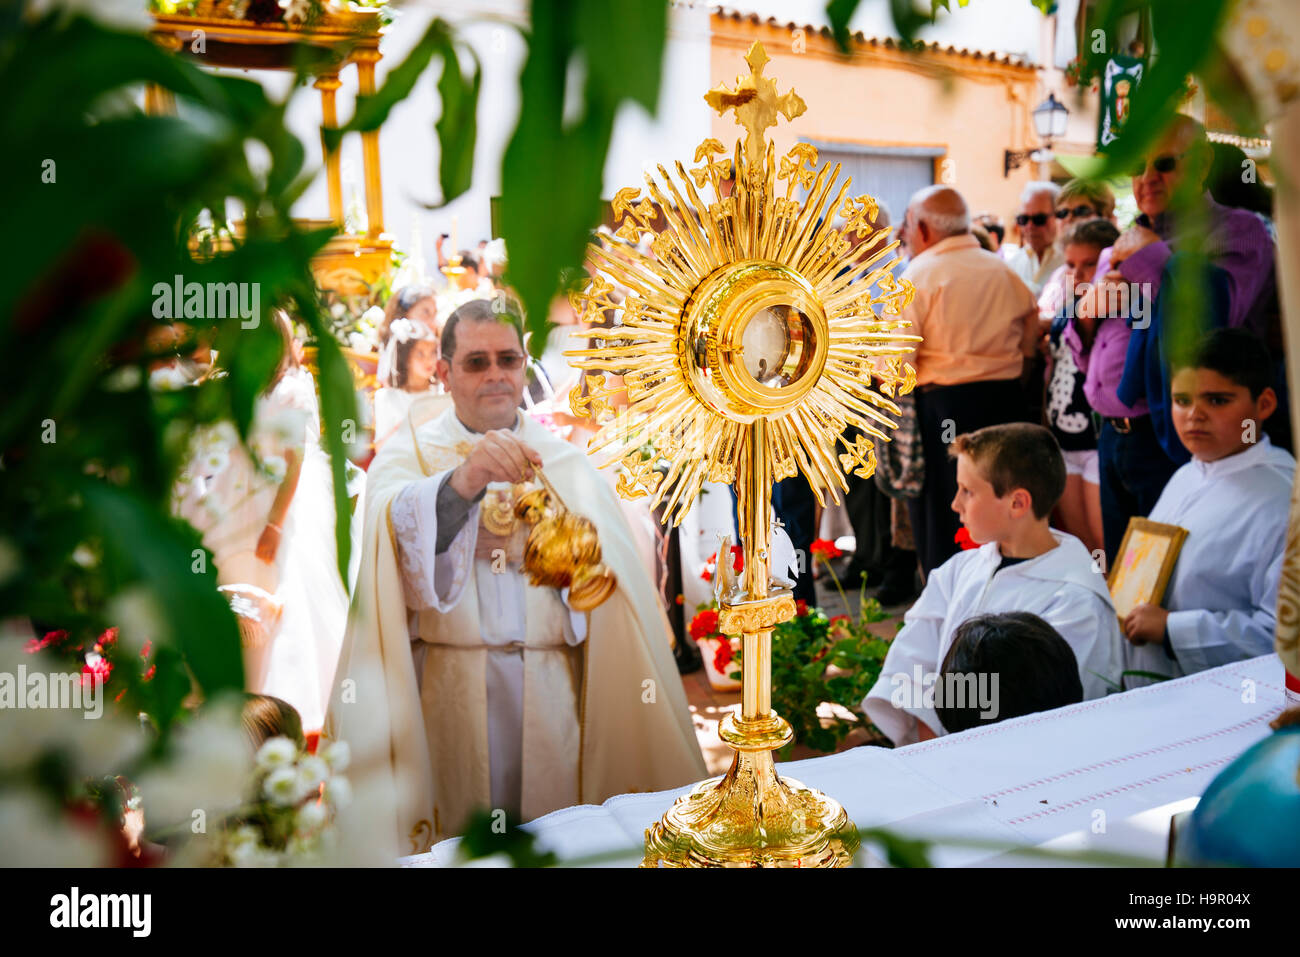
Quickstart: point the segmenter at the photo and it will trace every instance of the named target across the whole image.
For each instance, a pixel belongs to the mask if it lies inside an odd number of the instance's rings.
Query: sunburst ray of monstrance
[[[841,167],[817,167],[816,148],[800,143],[777,163],[765,130],[802,114],[806,105],[794,91],[778,94],[776,81],[762,75],[769,58],[756,41],[745,59],[752,72],[704,97],[719,114],[731,111],[746,134],[729,163],[721,142],[708,138],[695,151],[696,168],[646,174],[647,196],[634,187],[618,191],[612,203],[618,228],[587,253],[595,274],[572,301],[584,323],[615,313],[619,324],[575,334],[594,339],[598,347],[569,351],[586,382],[573,392],[574,408],[605,422],[588,447],[627,469],[618,484],[623,497],[665,502],[664,519],[680,523],[706,481],[736,484],[743,549],[743,577],[722,574],[729,561],[718,562],[719,632],[742,636],[742,707],[721,720],[718,735],[737,752],[726,775],[703,782],[675,803],[647,833],[644,866],[845,866],[859,847],[856,830],[837,801],[776,772],[772,751],[792,741],[792,726],[771,709],[771,632],[796,614],[791,592],[770,583],[771,485],[802,470],[822,505],[847,488],[846,472],[868,479],[876,466],[874,440],[886,441],[900,411],[891,398],[912,390],[916,372],[903,361],[918,340],[899,316],[914,290],[891,276],[899,242],[883,243],[889,231],[874,227],[878,207],[871,196],[850,197],[847,179],[831,199]],[[629,406],[614,417],[604,373],[622,376]],[[852,237],[883,246],[867,260],[844,268]],[[649,439],[657,453],[648,461],[640,451]],[[861,432],[852,442],[843,434],[851,425]],[[646,234],[652,235],[648,255],[639,248]],[[655,460],[667,460],[667,473],[654,470]],[[615,285],[627,292],[616,302]]]

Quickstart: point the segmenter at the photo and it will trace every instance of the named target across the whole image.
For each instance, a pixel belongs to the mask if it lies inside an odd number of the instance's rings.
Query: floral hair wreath
[[[435,341],[435,334],[422,322],[414,321],[406,317],[400,317],[390,324],[388,340],[381,356],[377,377],[381,383],[392,384],[390,380],[396,371],[395,360],[396,349],[399,344],[422,340]]]

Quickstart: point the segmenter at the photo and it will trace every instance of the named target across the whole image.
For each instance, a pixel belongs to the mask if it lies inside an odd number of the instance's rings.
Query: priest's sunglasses
[[[493,366],[493,357],[487,353],[472,353],[460,360],[460,366],[463,371],[470,373],[483,373]],[[522,352],[499,352],[494,359],[497,367],[505,371],[516,371],[524,365],[526,357]]]

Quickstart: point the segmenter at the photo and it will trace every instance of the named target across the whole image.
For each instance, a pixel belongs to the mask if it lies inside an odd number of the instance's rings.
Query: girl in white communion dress
[[[376,451],[405,422],[412,404],[418,399],[439,394],[435,380],[438,346],[434,333],[424,324],[407,318],[398,318],[391,324],[385,352],[386,360],[379,364],[388,372],[388,378],[374,394],[374,422]]]
[[[176,485],[174,510],[202,533],[205,546],[212,552],[219,582],[241,620],[247,691],[281,698],[296,707],[308,732],[320,729],[342,642],[348,610],[348,590],[338,573],[332,476],[329,459],[320,445],[320,421],[313,377],[299,362],[302,347],[293,339],[288,317],[277,311],[274,318],[285,340],[285,355],[272,383],[258,399],[246,447],[230,422],[217,423],[196,434],[193,455]]]

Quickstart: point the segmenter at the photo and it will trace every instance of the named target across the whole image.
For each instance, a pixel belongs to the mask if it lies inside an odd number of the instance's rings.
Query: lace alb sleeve
[[[458,603],[473,572],[478,523],[478,503],[473,503],[463,524],[444,552],[437,552],[438,526],[438,492],[453,470],[448,470],[425,479],[409,483],[393,500],[390,513],[398,550],[406,603],[411,609],[449,611]]]

